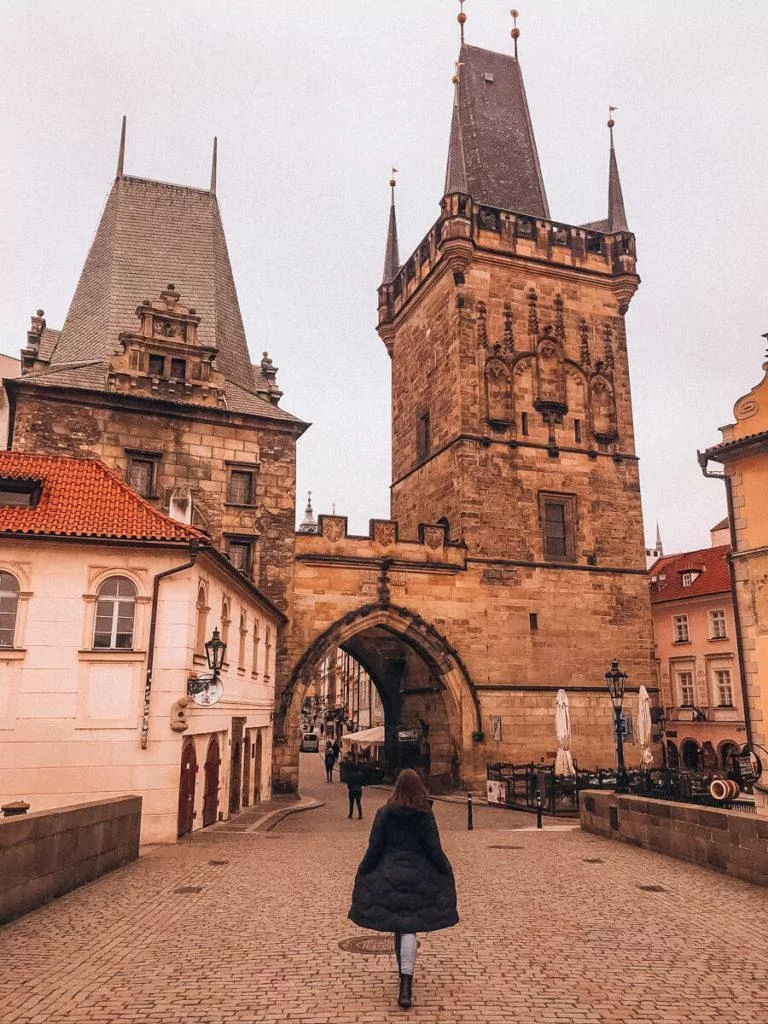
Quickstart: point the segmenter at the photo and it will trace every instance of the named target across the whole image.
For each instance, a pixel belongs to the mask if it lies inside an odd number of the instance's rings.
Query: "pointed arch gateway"
[[[388,711],[385,726],[389,744],[396,733],[403,704],[413,693],[423,698],[420,707],[432,708],[434,723],[444,746],[443,759],[465,761],[476,741],[482,737],[480,706],[474,684],[459,654],[440,632],[411,609],[387,604],[368,604],[343,616],[315,638],[307,647],[294,666],[282,696],[277,727],[277,760],[281,763],[279,773],[283,779],[298,779],[298,754],[301,709],[305,693],[311,682],[314,668],[329,649],[336,647],[349,651],[360,661],[372,677]],[[425,675],[423,685],[412,688],[403,675],[405,660],[412,657],[422,665]],[[411,709],[410,718],[420,722],[422,712]],[[433,759],[437,760],[431,732],[429,738]],[[289,782],[284,788],[294,788]]]

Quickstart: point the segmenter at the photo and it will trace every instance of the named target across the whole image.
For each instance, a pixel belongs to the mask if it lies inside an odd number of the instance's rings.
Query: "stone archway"
[[[388,756],[392,756],[398,741],[397,730],[400,724],[419,724],[424,738],[428,735],[433,785],[448,788],[448,780],[456,776],[456,760],[461,766],[461,774],[467,777],[477,774],[478,766],[473,764],[473,747],[482,734],[479,701],[469,673],[457,652],[435,628],[409,609],[389,604],[369,604],[353,611],[339,619],[312,641],[293,665],[282,695],[276,730],[274,757],[274,788],[276,792],[292,792],[298,790],[298,752],[300,733],[300,716],[304,695],[311,681],[313,669],[329,649],[337,647],[350,652],[366,669],[374,680],[385,707],[385,726]]]

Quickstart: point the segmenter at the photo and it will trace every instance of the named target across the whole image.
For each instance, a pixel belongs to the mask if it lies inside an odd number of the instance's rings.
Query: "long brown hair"
[[[428,794],[418,774],[413,769],[404,769],[399,775],[387,804],[391,806],[402,806],[421,811],[429,811]]]

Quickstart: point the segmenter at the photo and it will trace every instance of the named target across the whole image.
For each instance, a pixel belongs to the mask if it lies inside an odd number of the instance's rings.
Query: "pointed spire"
[[[659,558],[663,556],[663,547],[661,538],[659,524],[657,520],[656,527],[656,550]]]
[[[391,191],[391,203],[382,284],[389,284],[397,275],[400,269],[400,263],[395,204],[395,192],[396,180],[394,176],[398,170],[392,167],[392,177],[389,183]]]
[[[465,0],[459,0],[460,7],[461,9],[459,15],[457,16],[457,20],[460,26],[460,41],[463,46],[464,43],[464,27],[467,19],[467,15],[464,12],[463,8]]]
[[[625,209],[614,145],[613,130],[615,123],[612,114],[618,108],[609,106],[609,118],[607,124],[609,128],[610,136],[609,181],[608,214],[608,231],[628,231]]]
[[[455,64],[455,72],[452,80],[454,87],[454,101],[444,193],[446,195],[458,192],[467,193],[468,191],[462,129],[459,102],[459,93],[462,63],[458,61]]]
[[[518,61],[518,40],[520,36],[520,31],[517,27],[517,20],[519,13],[516,9],[512,9],[510,13],[513,19],[513,28],[511,32],[511,36],[513,40],[514,50],[514,59]]]
[[[216,194],[217,178],[217,137],[214,137],[213,144],[210,187],[210,192],[215,195]]]
[[[126,116],[123,114],[122,121],[121,132],[119,149],[116,173],[116,178],[121,178],[124,173],[125,139],[126,141]]]
[[[308,491],[307,503],[303,519],[299,527],[298,533],[313,534],[317,533],[317,524],[314,515],[311,500],[311,491]]]

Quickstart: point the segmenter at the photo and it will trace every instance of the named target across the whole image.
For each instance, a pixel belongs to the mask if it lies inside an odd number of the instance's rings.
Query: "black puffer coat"
[[[372,827],[368,849],[359,866],[355,881],[349,918],[362,927],[378,931],[409,933],[436,931],[458,923],[455,883],[452,868],[441,846],[437,825],[432,812],[420,812],[407,807],[386,805],[377,811]]]

